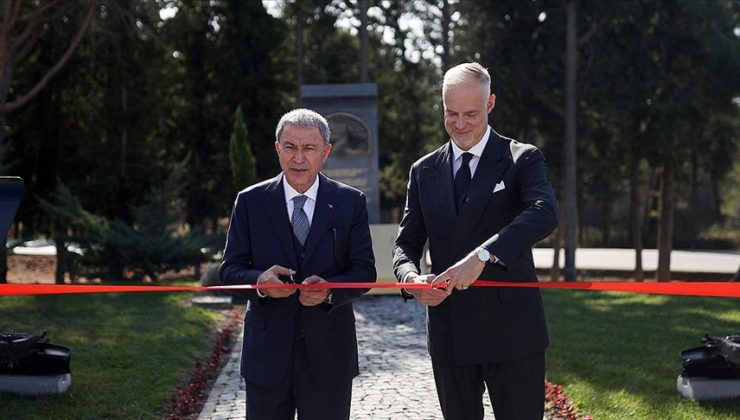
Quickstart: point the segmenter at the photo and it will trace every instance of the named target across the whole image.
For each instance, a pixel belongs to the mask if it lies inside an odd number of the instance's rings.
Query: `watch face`
[[[479,260],[483,262],[488,262],[490,258],[490,252],[487,250],[483,248],[484,249],[480,249],[477,254]]]

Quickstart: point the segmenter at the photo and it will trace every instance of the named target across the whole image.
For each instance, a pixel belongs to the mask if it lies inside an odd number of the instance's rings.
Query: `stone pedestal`
[[[66,392],[71,384],[71,373],[66,374],[52,375],[22,375],[0,374],[0,392],[31,396],[36,395],[43,395],[60,394]]]
[[[677,390],[685,397],[695,401],[728,398],[740,397],[740,379],[718,379],[696,378],[686,378],[680,375],[677,377]]]
[[[193,298],[192,302],[194,305],[210,309],[230,309],[232,306],[232,298],[228,296],[201,295]]]

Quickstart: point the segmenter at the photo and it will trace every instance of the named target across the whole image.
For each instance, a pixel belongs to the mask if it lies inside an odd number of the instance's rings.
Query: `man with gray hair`
[[[427,307],[428,344],[439,401],[445,419],[483,419],[482,395],[487,385],[496,420],[521,419],[542,420],[544,412],[544,353],[548,340],[542,300],[538,288],[469,287],[477,279],[527,283],[538,281],[530,248],[551,233],[557,225],[557,206],[553,190],[547,178],[543,155],[537,148],[499,135],[488,124],[488,116],[494,107],[496,97],[490,91],[489,72],[478,63],[465,63],[452,68],[445,74],[443,83],[444,125],[451,140],[413,164],[410,171],[405,208],[393,250],[394,273],[401,282],[446,285],[444,289],[414,289],[402,292],[406,299],[415,298]],[[420,263],[427,240],[431,259],[431,274],[420,273]]]
[[[325,288],[303,289],[284,287],[287,283],[315,284],[319,283],[376,281],[376,275],[365,196],[359,190],[330,179],[319,172],[331,151],[329,125],[319,113],[305,109],[297,109],[284,114],[277,126],[275,148],[282,172],[273,178],[248,187],[238,194],[232,213],[223,260],[219,270],[220,283],[227,285],[265,285],[264,289],[243,292],[248,299],[243,341],[241,372],[246,384],[247,416],[250,420],[293,420],[297,410],[299,418],[309,420],[330,419],[345,420],[349,418],[352,380],[358,373],[358,353],[352,302],[365,293],[365,289],[335,289]]]

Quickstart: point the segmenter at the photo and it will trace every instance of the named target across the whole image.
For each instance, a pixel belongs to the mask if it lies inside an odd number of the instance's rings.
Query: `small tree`
[[[253,184],[256,180],[256,160],[254,155],[251,150],[248,140],[248,134],[246,125],[242,113],[241,106],[238,106],[235,112],[233,130],[230,137],[229,148],[229,156],[233,182],[236,188],[240,189]]]
[[[186,184],[184,178],[187,168],[187,159],[177,165],[164,181],[147,193],[142,204],[131,208],[134,219],[132,226],[120,220],[110,220],[86,211],[68,188],[60,184],[51,202],[40,199],[42,205],[65,229],[60,232],[65,241],[73,241],[79,244],[81,255],[72,260],[64,259],[57,262],[68,264],[57,270],[62,280],[64,271],[71,271],[87,277],[117,280],[123,279],[126,271],[135,279],[141,279],[146,276],[155,281],[163,273],[169,270],[180,270],[194,264],[199,264],[210,258],[201,251],[208,243],[208,239],[184,225],[184,203],[181,197]],[[68,229],[73,234],[68,237],[65,233]]]

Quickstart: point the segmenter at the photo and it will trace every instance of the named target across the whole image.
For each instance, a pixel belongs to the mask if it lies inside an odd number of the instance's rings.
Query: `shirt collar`
[[[286,203],[291,201],[294,197],[300,195],[304,195],[316,202],[319,184],[319,176],[317,175],[315,180],[311,187],[304,193],[302,194],[296,191],[287,181],[283,174],[282,180],[284,188],[285,197]]]
[[[475,146],[470,149],[465,151],[458,147],[454,141],[450,141],[452,148],[453,158],[453,162],[457,160],[464,152],[468,152],[472,154],[476,157],[480,158],[487,144],[487,142],[490,136],[491,128],[492,127],[488,126],[482,137]]]

